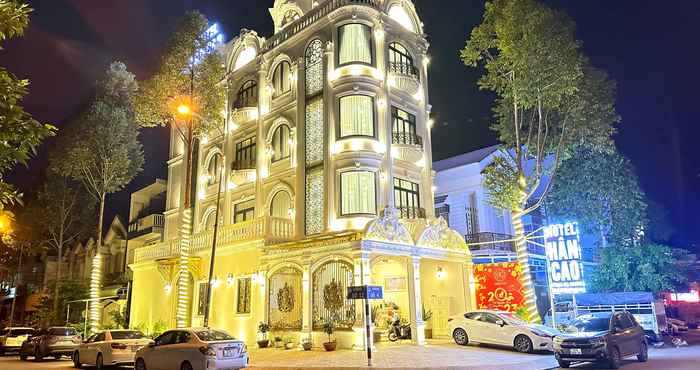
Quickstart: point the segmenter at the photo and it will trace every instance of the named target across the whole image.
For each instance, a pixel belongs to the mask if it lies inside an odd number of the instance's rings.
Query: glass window
[[[273,76],[273,85],[274,91],[273,96],[277,97],[286,93],[290,91],[292,86],[290,77],[291,71],[290,63],[286,61],[280,62],[275,69]]]
[[[238,223],[248,221],[254,219],[255,202],[255,198],[247,201],[241,202],[234,205],[234,223]]]
[[[416,133],[416,117],[409,113],[395,107],[392,107],[392,144],[416,145],[420,145],[423,143]]]
[[[98,334],[97,334],[95,338],[94,337],[94,342],[101,342],[105,341],[105,333],[103,332]]]
[[[283,218],[287,219],[291,218],[290,212],[292,208],[292,203],[291,198],[288,192],[284,191],[278,191],[274,196],[272,200],[270,209],[270,213],[272,217]]]
[[[207,168],[208,181],[207,181],[209,185],[211,185],[219,182],[220,174],[221,162],[221,155],[215,153],[209,161]]]
[[[57,336],[73,336],[77,335],[77,331],[75,329],[71,328],[59,327],[61,328],[49,328],[48,333],[48,335]]]
[[[234,168],[235,170],[254,169],[256,168],[256,137],[252,137],[236,143],[236,147]]]
[[[343,26],[339,27],[339,38],[338,65],[341,66],[347,64],[354,63],[373,64],[371,28],[369,26],[361,24],[348,24]]]
[[[138,331],[111,331],[110,333],[113,340],[132,339],[140,339],[145,338],[145,336],[142,332]]]
[[[188,343],[191,337],[191,333],[184,331],[178,331],[177,333],[176,331],[175,339],[174,343],[179,344],[184,343]]]
[[[207,284],[208,283],[204,282],[203,283],[199,283],[198,290],[198,298],[197,313],[199,316],[203,316],[205,311],[205,309],[207,302]]]
[[[0,335],[7,335],[10,337],[15,337],[19,336],[30,335],[34,333],[34,329],[28,328],[16,328],[9,330],[9,335],[8,333],[8,329],[7,329],[2,333],[0,333]]]
[[[251,280],[250,276],[245,278],[238,278],[237,303],[236,312],[239,314],[249,314],[251,311],[250,303],[251,297]]]
[[[497,324],[502,320],[497,317],[497,316],[487,313],[483,313],[480,317],[480,321],[491,324]]]
[[[256,107],[258,102],[258,95],[257,82],[254,80],[247,81],[241,86],[237,95],[237,100],[235,106],[237,108]]]
[[[341,215],[366,214],[376,214],[376,186],[375,173],[370,171],[349,171],[341,173]]]
[[[201,330],[195,331],[195,335],[202,341],[207,342],[227,340],[232,340],[236,339],[224,331],[218,330],[214,330],[208,329],[210,330]]]
[[[398,43],[391,43],[389,46],[389,70],[397,74],[405,75],[418,76],[418,71],[414,65],[413,58],[405,47]]]
[[[470,312],[472,313],[467,313],[463,316],[465,316],[465,318],[473,320],[479,320],[482,314],[483,313],[477,312]]]
[[[399,210],[401,218],[420,218],[424,217],[423,213],[420,207],[420,200],[419,185],[416,183],[398,178],[394,178],[394,199],[396,208]]]
[[[273,151],[271,161],[274,162],[282,160],[290,157],[291,150],[290,149],[290,128],[286,125],[281,125],[274,130],[271,146]]]
[[[340,98],[340,137],[363,136],[374,137],[374,101],[372,97],[361,95],[352,95]]]
[[[176,339],[176,332],[174,331],[169,331],[164,333],[157,337],[154,341],[156,346],[174,344]]]

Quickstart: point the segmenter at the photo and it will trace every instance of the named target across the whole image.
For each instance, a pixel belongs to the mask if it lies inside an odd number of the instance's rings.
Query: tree
[[[102,233],[106,195],[122,190],[141,170],[144,160],[142,147],[138,140],[138,127],[135,122],[132,101],[138,87],[134,77],[122,62],[113,62],[108,68],[104,79],[99,82],[95,99],[89,108],[75,123],[70,135],[73,145],[69,147],[61,163],[57,163],[57,167],[61,169],[75,180],[81,182],[98,203],[98,220],[96,234],[97,259],[102,245]],[[96,306],[98,302],[90,302],[96,307],[91,307],[92,316],[100,316]],[[91,328],[98,328],[97,317],[91,319]],[[91,291],[97,290],[93,287],[99,282],[91,282]],[[93,269],[98,269],[97,262],[93,264]],[[99,275],[93,271],[92,276]]]
[[[3,144],[0,148],[0,208],[19,200],[21,194],[11,185],[4,181],[4,174],[18,163],[25,164],[34,153],[36,148],[45,137],[53,135],[55,127],[47,124],[43,124],[32,118],[21,106],[21,102],[28,92],[29,81],[25,79],[19,79],[4,68],[0,67],[0,140]],[[0,42],[12,38],[21,36],[29,23],[29,15],[32,10],[28,5],[9,0],[0,0]]]
[[[540,322],[530,270],[522,217],[540,206],[554,181],[559,163],[571,145],[584,141],[602,150],[611,147],[612,123],[619,120],[614,108],[615,86],[604,73],[592,67],[580,50],[580,43],[575,38],[575,25],[566,14],[551,9],[536,0],[494,0],[487,2],[482,23],[473,29],[461,56],[466,65],[472,67],[483,66],[485,71],[478,83],[481,89],[493,91],[497,96],[494,108],[496,122],[491,126],[498,134],[505,148],[485,172],[485,184],[493,205],[510,211],[515,232],[516,257],[523,268],[522,281],[525,291],[525,302],[530,320]],[[543,183],[545,176],[552,180]]]
[[[207,35],[208,21],[203,15],[197,12],[189,12],[185,16],[172,36],[161,59],[157,72],[149,79],[142,83],[142,87],[135,100],[137,121],[144,127],[173,124],[186,147],[184,202],[181,212],[180,242],[181,248],[178,285],[188,286],[189,246],[192,223],[191,209],[193,153],[196,137],[207,134],[216,127],[221,128],[223,121],[221,113],[225,106],[225,91],[221,84],[224,78],[224,61],[221,55],[213,49],[211,35]],[[177,323],[178,327],[188,326],[189,320],[187,304],[178,304]],[[178,289],[178,302],[190,302],[185,289]],[[177,106],[188,106],[187,113],[176,116]]]
[[[686,250],[674,249],[658,244],[649,243],[636,246],[617,246],[601,250],[601,261],[591,280],[591,290],[598,292],[617,292],[644,291],[657,292],[667,290],[674,290],[680,284],[684,283],[687,279],[682,262],[691,258]]]
[[[570,219],[578,221],[584,233],[597,236],[601,247],[606,248],[610,242],[614,245],[623,245],[638,237],[645,224],[646,209],[645,194],[639,187],[637,177],[629,160],[615,151],[609,152],[596,151],[585,145],[579,145],[572,152],[571,156],[562,162],[556,181],[547,199],[547,211],[550,216]]]
[[[61,281],[62,275],[62,263],[65,247],[79,240],[94,223],[93,219],[94,213],[94,200],[67,176],[50,167],[47,176],[46,182],[39,191],[36,200],[29,203],[26,211],[30,216],[28,220],[35,231],[37,242],[46,247],[49,251],[57,254],[57,262],[56,281]],[[57,316],[59,312],[59,284],[54,284],[54,292],[53,311]],[[59,158],[59,155],[50,155],[51,158]]]
[[[88,288],[84,282],[77,280],[64,280],[60,281],[54,281],[49,284],[48,291],[50,294],[43,296],[40,300],[34,320],[36,321],[35,326],[61,325],[67,322],[62,315],[67,312],[69,302],[81,300],[88,298],[87,295]],[[79,305],[80,308],[73,307],[80,311],[84,306]]]

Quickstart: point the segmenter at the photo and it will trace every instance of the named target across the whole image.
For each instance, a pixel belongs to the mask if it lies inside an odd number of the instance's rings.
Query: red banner
[[[491,309],[515,312],[524,306],[524,297],[523,288],[520,278],[522,269],[517,262],[507,262],[509,263],[478,264],[474,266],[474,276],[476,283],[476,294],[477,308],[482,309]]]

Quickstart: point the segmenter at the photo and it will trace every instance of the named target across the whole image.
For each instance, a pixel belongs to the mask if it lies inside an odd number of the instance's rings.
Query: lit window
[[[290,91],[292,86],[291,82],[290,77],[291,68],[289,62],[285,61],[281,61],[275,69],[273,76],[273,85],[274,91],[273,95],[276,97],[284,94]]]
[[[374,102],[372,97],[361,95],[353,95],[340,98],[340,124],[339,137],[363,136],[374,137]]]
[[[389,46],[389,68],[391,72],[402,75],[418,76],[418,70],[414,65],[413,58],[405,47],[398,43],[391,43]]]
[[[366,171],[349,171],[341,173],[341,215],[368,214],[376,214],[376,181],[374,172]]]
[[[417,32],[413,21],[410,16],[406,11],[403,6],[397,5],[393,5],[390,9],[388,13],[390,18],[394,20],[408,30],[412,32]]]
[[[214,228],[216,219],[215,211],[210,211],[206,216],[204,223],[204,226],[205,230],[210,230]]]
[[[392,144],[415,145],[422,145],[422,139],[416,135],[416,120],[415,116],[409,113],[395,107],[392,107]]]
[[[339,28],[339,40],[340,44],[338,54],[338,65],[340,66],[352,63],[359,63],[372,65],[373,61],[371,41],[371,27],[361,24],[347,24]]]
[[[270,210],[270,214],[272,217],[290,219],[290,211],[292,208],[292,202],[291,197],[288,192],[284,191],[278,191],[274,196],[272,200]]]
[[[241,202],[234,205],[234,223],[239,223],[251,220],[254,218],[255,204],[255,198],[247,201]]]
[[[399,210],[401,218],[408,218],[412,219],[425,217],[425,212],[420,206],[420,198],[419,185],[416,183],[398,178],[394,178],[394,199],[396,208]]]
[[[271,145],[273,151],[271,161],[276,162],[290,157],[290,147],[289,143],[290,137],[290,128],[286,125],[281,125],[275,129],[273,136]]]
[[[236,314],[247,314],[251,313],[251,280],[250,276],[245,278],[238,278],[237,301]]]
[[[249,80],[244,83],[240,88],[237,95],[237,100],[235,106],[236,108],[240,108],[253,107],[257,106],[258,100],[258,93],[257,82],[253,80]]]
[[[221,165],[221,155],[217,153],[211,157],[207,166],[208,182],[208,186],[219,182],[220,173]]]
[[[247,47],[240,53],[236,60],[234,67],[234,71],[235,71],[243,67],[256,58],[257,52],[254,47]]]
[[[256,137],[251,137],[237,143],[235,147],[235,155],[234,170],[256,169]]]

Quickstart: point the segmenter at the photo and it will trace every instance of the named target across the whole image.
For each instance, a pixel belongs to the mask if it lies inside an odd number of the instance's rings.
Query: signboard
[[[476,282],[476,301],[478,309],[488,309],[501,310],[511,312],[515,312],[524,306],[525,299],[523,292],[523,287],[520,278],[523,270],[517,262],[508,262],[506,263],[480,264],[474,266],[474,278]]]
[[[381,286],[351,286],[347,288],[347,299],[351,300],[364,299],[368,299],[372,300],[379,299],[383,299],[383,292]]]
[[[548,264],[550,290],[552,294],[569,294],[582,293],[586,291],[585,280],[584,282],[579,230],[579,225],[575,222],[568,222],[566,223],[550,225],[544,228],[544,233],[545,247]]]

